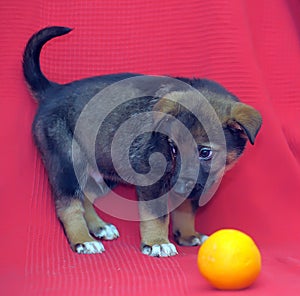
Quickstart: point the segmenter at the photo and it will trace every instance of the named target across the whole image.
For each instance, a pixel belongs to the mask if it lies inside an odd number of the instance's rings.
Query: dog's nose
[[[176,183],[173,188],[176,193],[182,195],[186,194],[191,192],[195,184],[196,183],[192,180],[190,179],[178,179]]]

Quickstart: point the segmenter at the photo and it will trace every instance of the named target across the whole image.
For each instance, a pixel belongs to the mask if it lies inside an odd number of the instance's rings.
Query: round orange
[[[216,288],[224,290],[236,290],[246,288],[250,286],[255,281],[259,274],[261,269],[261,255],[258,248],[250,236],[240,231],[232,229],[222,229],[212,234],[203,244],[199,249],[198,258],[198,266],[201,274]]]

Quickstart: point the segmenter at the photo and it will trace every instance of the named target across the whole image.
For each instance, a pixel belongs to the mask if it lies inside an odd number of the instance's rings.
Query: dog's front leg
[[[159,257],[164,257],[173,256],[177,254],[176,247],[169,241],[168,236],[169,218],[167,197],[162,197],[155,199],[149,200],[145,199],[145,195],[141,196],[142,190],[138,190],[139,200],[139,208],[141,223],[140,221],[141,243],[141,249],[142,253],[150,256]]]
[[[169,216],[168,214],[162,217],[157,218],[149,210],[146,205],[140,205],[140,215],[141,219],[146,219],[140,222],[141,242],[141,247],[142,253],[150,256],[159,257],[164,257],[173,256],[177,254],[176,247],[169,241],[168,236]]]
[[[195,217],[196,211],[198,207],[198,200],[194,200],[186,199],[174,210],[172,212],[172,226],[174,238],[177,244],[185,246],[197,246],[202,244],[207,238],[207,236],[199,233],[195,231]]]

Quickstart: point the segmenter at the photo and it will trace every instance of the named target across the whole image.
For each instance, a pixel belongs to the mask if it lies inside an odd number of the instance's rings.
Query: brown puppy
[[[110,240],[119,237],[116,227],[100,219],[94,210],[93,203],[94,199],[106,193],[118,183],[132,184],[136,187],[138,198],[141,223],[141,247],[143,253],[152,256],[171,256],[177,254],[175,246],[168,239],[169,212],[172,208],[173,233],[177,243],[183,245],[200,245],[206,237],[194,230],[195,212],[202,200],[213,193],[212,189],[220,180],[225,169],[233,164],[242,153],[248,140],[253,144],[261,125],[261,116],[255,109],[238,101],[238,99],[216,83],[208,80],[149,76],[134,74],[115,74],[89,78],[63,85],[49,81],[41,72],[39,58],[42,47],[49,39],[69,33],[70,29],[62,27],[49,27],[38,32],[29,40],[24,53],[23,65],[24,75],[33,94],[40,104],[33,125],[33,133],[35,141],[41,153],[52,186],[56,204],[57,214],[63,225],[72,249],[78,253],[100,253],[104,251],[103,245],[97,238]],[[168,205],[168,195],[172,203]]]

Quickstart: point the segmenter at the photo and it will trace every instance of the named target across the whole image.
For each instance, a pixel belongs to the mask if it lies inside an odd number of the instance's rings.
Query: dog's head
[[[154,107],[155,115],[155,123],[157,127],[167,133],[169,137],[170,152],[174,163],[173,190],[177,195],[192,198],[199,198],[201,194],[210,189],[222,176],[224,171],[232,166],[242,153],[248,140],[253,145],[262,121],[261,116],[258,111],[251,107],[238,101],[234,96],[227,92],[221,94],[209,90],[200,94],[196,91],[177,91],[170,93],[158,101]],[[180,124],[178,125],[179,120],[186,128],[181,128]]]

